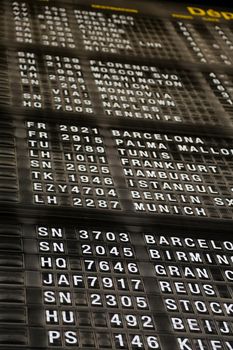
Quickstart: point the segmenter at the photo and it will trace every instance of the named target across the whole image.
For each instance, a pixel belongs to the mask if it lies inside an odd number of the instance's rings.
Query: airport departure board
[[[233,350],[233,240],[232,236],[233,204],[233,7],[219,2],[148,0],[93,0],[2,0],[0,11],[0,217],[0,350]]]

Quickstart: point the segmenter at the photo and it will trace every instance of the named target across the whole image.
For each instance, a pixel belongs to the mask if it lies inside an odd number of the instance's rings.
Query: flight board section
[[[23,121],[1,120],[1,138],[0,167],[1,171],[0,198],[3,209],[28,206],[29,210],[47,209],[55,212],[62,209],[62,215],[86,211],[95,214],[142,217],[146,215],[154,219],[160,217],[228,220],[232,218],[233,201],[232,196],[232,137],[200,136],[184,133],[176,134],[137,130],[136,128],[104,128],[92,123],[49,122],[27,118]]]
[[[176,130],[184,128],[201,131],[200,126],[206,127],[207,132],[228,133],[232,129],[233,103],[233,74],[231,58],[232,50],[232,24],[230,20],[217,23],[192,19],[181,21],[170,16],[158,17],[140,13],[126,13],[119,10],[101,9],[94,7],[68,4],[64,6],[55,2],[37,2],[13,1],[3,3],[0,15],[2,19],[1,24],[2,37],[0,42],[2,54],[1,59],[1,91],[0,104],[3,111],[7,110],[13,114],[33,112],[46,113],[51,117],[55,113],[75,119],[91,119],[115,125],[122,124],[146,125],[150,128],[156,126],[169,130]]]
[[[189,13],[178,18],[172,16],[172,11],[161,15],[160,10],[165,8],[161,2],[155,2],[151,12],[144,14],[141,6],[140,11],[130,6],[113,6],[99,6],[93,3],[86,6],[75,4],[61,4],[55,1],[46,2],[38,1],[11,1],[3,3],[2,18],[5,14],[10,21],[2,24],[6,34],[14,41],[20,44],[35,44],[54,48],[59,47],[74,50],[81,50],[88,53],[95,52],[106,54],[116,54],[126,56],[139,56],[149,58],[169,59],[232,66],[232,39],[233,35],[231,22],[233,15],[229,10],[215,12],[215,19],[203,20],[202,16],[193,16]],[[199,12],[205,13],[206,9],[199,9]],[[173,11],[178,10],[175,5]]]
[[[233,243],[229,233],[215,230],[207,233],[203,230],[188,229],[184,231],[180,231],[152,226],[142,229],[137,226],[115,226],[114,230],[102,220],[88,225],[81,220],[74,222],[59,223],[59,218],[54,225],[43,216],[37,224],[35,219],[25,225],[20,218],[21,223],[10,223],[2,219],[0,242],[0,297],[1,323],[0,348],[5,349],[97,349],[154,349],[169,350],[172,342],[174,350],[208,349],[221,348],[231,349],[233,329],[231,319],[233,311],[233,282],[232,259]]]
[[[233,76],[230,71],[206,69],[200,72],[196,67],[188,68],[181,65],[174,67],[174,64],[149,63],[141,60],[131,61],[124,61],[104,59],[89,59],[79,56],[74,56],[64,52],[38,52],[38,50],[24,50],[20,48],[3,50],[0,79],[2,85],[1,90],[0,103],[3,112],[8,111],[14,115],[18,113],[44,113],[51,118],[71,118],[75,120],[93,120],[110,125],[124,124],[153,127],[174,130],[191,129],[197,132],[213,132],[225,134],[231,132],[233,116]],[[206,127],[200,130],[200,126]]]

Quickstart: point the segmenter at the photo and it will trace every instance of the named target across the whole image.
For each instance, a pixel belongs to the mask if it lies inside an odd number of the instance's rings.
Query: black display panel
[[[0,84],[0,217],[0,349],[49,350],[121,350],[233,350],[233,271],[232,267],[233,255],[232,225],[233,211],[233,135],[232,118],[233,71],[232,66],[233,6],[196,1],[190,3],[174,1],[129,1],[40,0],[12,1],[2,0],[0,14]]]
[[[139,230],[136,226],[121,226],[115,225],[114,229],[102,221],[88,226],[80,222],[72,225],[46,222],[47,218],[43,218],[43,222],[31,224],[9,224],[3,219],[0,244],[1,254],[1,276],[0,283],[1,323],[8,326],[5,336],[0,338],[0,346],[8,346],[13,342],[19,348],[48,348],[113,349],[170,349],[171,342],[175,349],[182,349],[206,346],[210,349],[219,346],[231,348],[232,344],[232,282],[233,278],[232,263],[233,242],[229,234],[223,239],[219,237],[219,231],[210,232],[191,229],[184,234],[181,230],[151,227]],[[13,325],[17,331],[9,337],[9,333]]]

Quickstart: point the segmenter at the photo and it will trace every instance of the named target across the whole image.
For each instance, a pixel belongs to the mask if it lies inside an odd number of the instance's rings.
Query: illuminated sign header
[[[187,7],[187,9],[191,15],[197,16],[201,16],[201,17],[205,16],[213,18],[222,18],[226,20],[232,20],[233,18],[233,12],[229,12],[217,11],[213,9],[210,9],[206,10],[201,8],[193,7]]]
[[[179,18],[188,19],[201,18],[206,21],[210,21],[217,22],[222,19],[225,20],[230,21],[228,20],[233,20],[233,12],[219,11],[218,11],[214,9],[205,9],[197,7],[187,7],[188,14],[186,13],[174,13],[173,12],[172,17]]]

